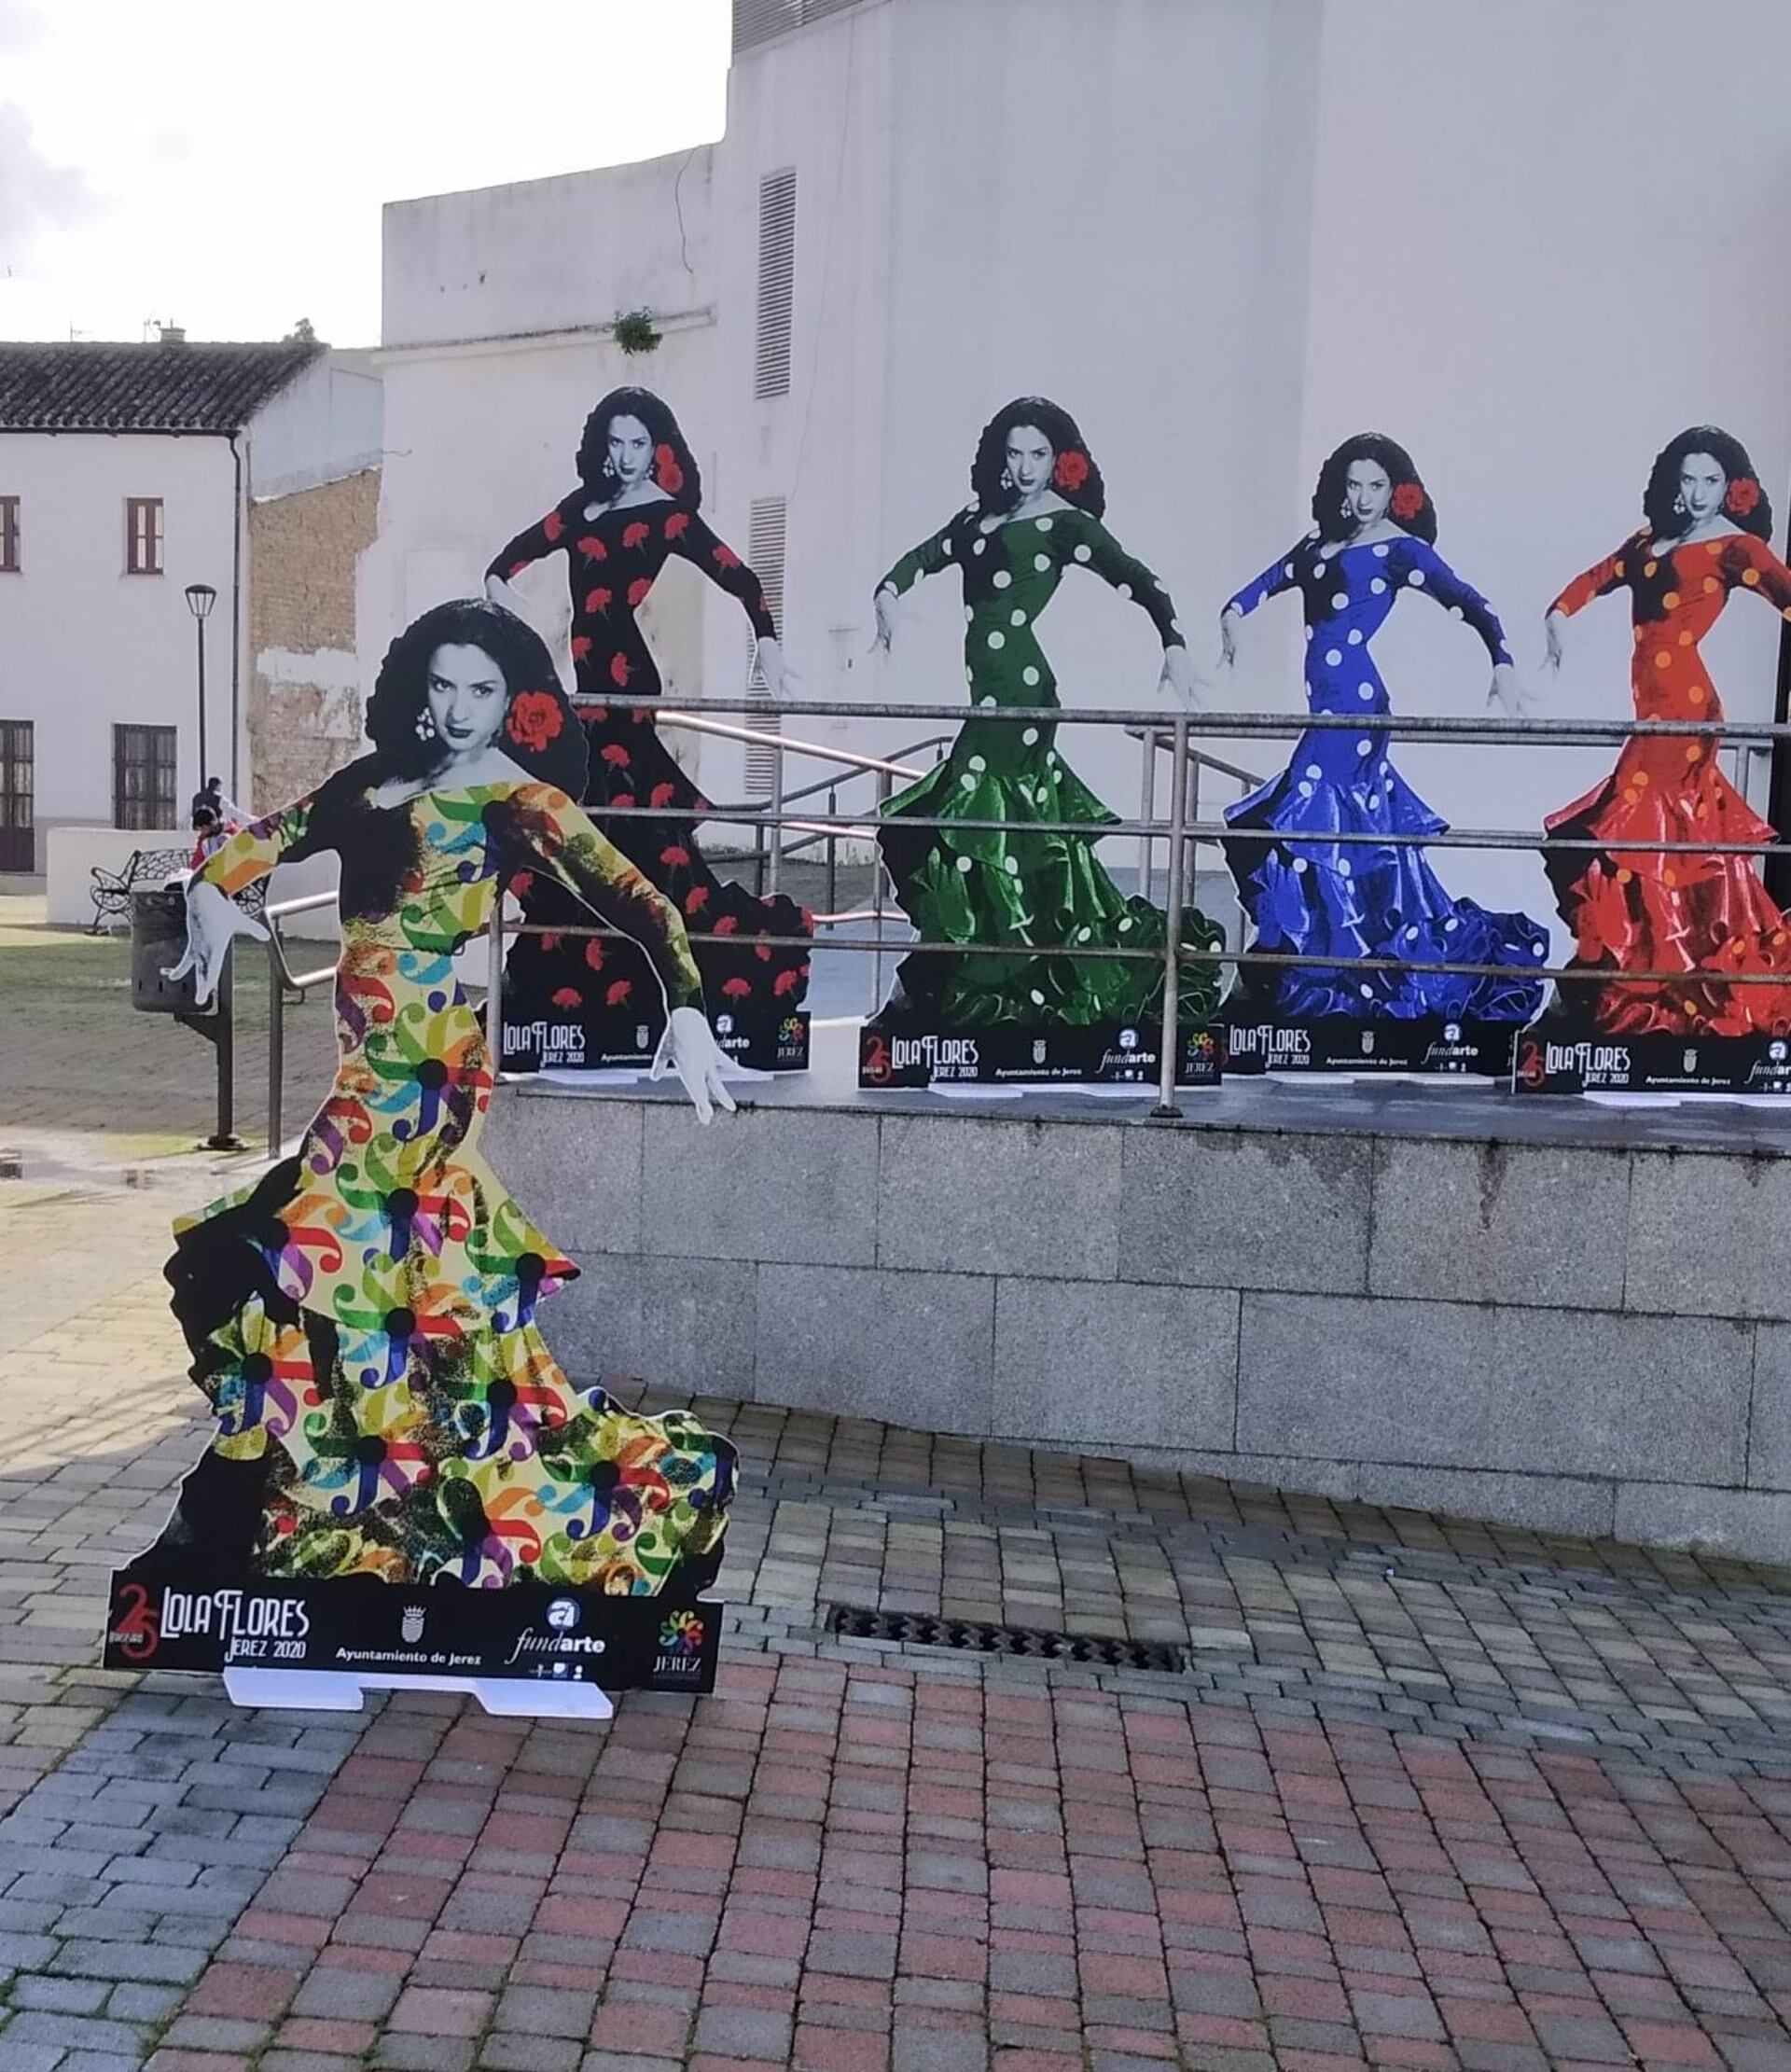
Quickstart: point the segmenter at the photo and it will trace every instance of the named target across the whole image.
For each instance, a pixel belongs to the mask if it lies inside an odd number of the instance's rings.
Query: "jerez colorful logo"
[[[704,1638],[704,1623],[695,1613],[687,1609],[671,1614],[661,1623],[659,1634],[660,1648],[667,1651],[694,1657],[701,1654]]]

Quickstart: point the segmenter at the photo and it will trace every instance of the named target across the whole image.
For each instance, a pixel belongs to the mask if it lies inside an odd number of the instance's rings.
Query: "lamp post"
[[[197,747],[199,768],[196,790],[202,790],[207,783],[205,651],[204,624],[216,600],[216,589],[205,583],[195,583],[186,587],[185,596],[196,626],[198,682],[198,726]]]

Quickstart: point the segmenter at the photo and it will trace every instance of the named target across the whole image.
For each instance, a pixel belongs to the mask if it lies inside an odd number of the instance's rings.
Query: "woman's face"
[[[1681,465],[1678,487],[1679,497],[1691,522],[1698,523],[1709,519],[1720,509],[1729,485],[1725,471],[1713,456],[1699,452],[1687,454]]]
[[[1014,427],[1007,436],[1005,452],[1005,463],[1007,474],[1018,494],[1022,498],[1035,494],[1049,484],[1056,456],[1050,442],[1036,426],[1022,424]]]
[[[437,735],[453,756],[474,755],[490,746],[500,732],[508,706],[507,688],[501,667],[480,647],[470,645],[445,644],[434,650],[427,666],[425,689],[427,707]]]
[[[607,455],[612,472],[622,487],[633,487],[647,475],[653,460],[653,442],[646,426],[635,416],[620,414],[611,420],[608,436]]]
[[[1359,528],[1378,523],[1388,512],[1393,486],[1386,469],[1370,459],[1359,459],[1351,463],[1345,475],[1344,501],[1348,516]]]

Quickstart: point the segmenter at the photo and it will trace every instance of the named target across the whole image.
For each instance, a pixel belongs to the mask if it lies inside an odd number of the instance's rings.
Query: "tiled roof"
[[[0,430],[229,432],[244,427],[259,409],[324,348],[315,341],[299,339],[274,342],[0,342]]]

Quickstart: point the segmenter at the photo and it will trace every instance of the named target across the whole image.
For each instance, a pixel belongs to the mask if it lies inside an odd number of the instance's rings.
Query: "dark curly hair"
[[[1671,538],[1685,530],[1683,514],[1673,509],[1683,462],[1692,453],[1707,453],[1722,468],[1728,482],[1723,511],[1739,528],[1769,541],[1772,534],[1772,516],[1770,501],[1744,447],[1731,435],[1711,424],[1687,428],[1673,439],[1655,458],[1643,499],[1644,513],[1655,536]],[[1732,506],[1738,484],[1751,485],[1742,494],[1742,509]]]
[[[1343,442],[1327,458],[1320,468],[1311,508],[1322,539],[1336,540],[1341,536],[1341,516],[1349,467],[1357,461],[1369,460],[1387,472],[1396,504],[1409,500],[1399,497],[1402,490],[1415,493],[1421,500],[1414,511],[1390,508],[1389,517],[1408,534],[1434,545],[1437,529],[1435,508],[1407,449],[1383,435],[1365,432]]]
[[[417,720],[425,708],[427,666],[437,648],[448,644],[481,648],[500,668],[512,703],[521,692],[546,693],[553,700],[560,723],[544,745],[536,747],[507,729],[501,738],[505,753],[533,775],[578,800],[584,791],[588,745],[544,640],[530,625],[500,605],[481,600],[459,600],[439,605],[423,613],[392,642],[381,665],[365,719],[380,776],[426,777],[442,758],[439,743],[417,736]]]
[[[601,399],[586,421],[576,460],[577,473],[586,489],[605,499],[614,489],[606,475],[609,434],[612,422],[618,415],[635,416],[646,429],[655,448],[654,480],[677,502],[694,509],[701,504],[701,485],[700,469],[670,405],[648,389],[632,385],[615,388]],[[674,480],[661,480],[665,467],[663,449],[670,449]]]
[[[1017,500],[1016,491],[1002,484],[1007,438],[1016,426],[1032,425],[1048,439],[1055,457],[1052,486],[1065,500],[1099,520],[1105,510],[1104,480],[1074,419],[1063,409],[1040,396],[1017,397],[997,412],[981,432],[971,469],[971,485],[978,510],[983,516],[997,516],[1011,508]],[[1073,480],[1061,480],[1066,462]]]

